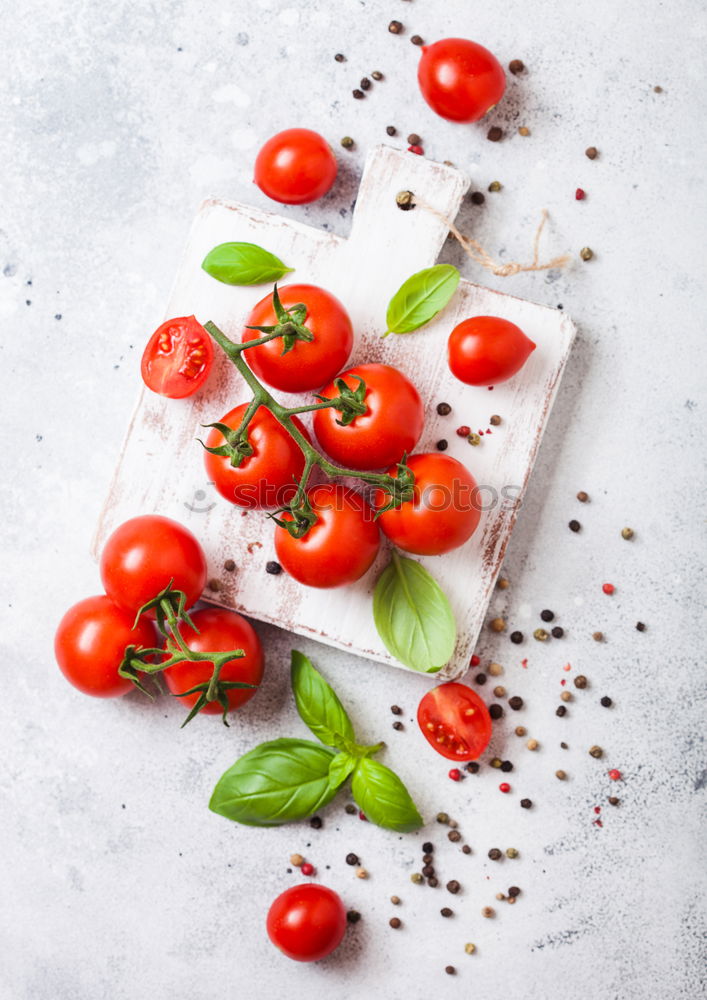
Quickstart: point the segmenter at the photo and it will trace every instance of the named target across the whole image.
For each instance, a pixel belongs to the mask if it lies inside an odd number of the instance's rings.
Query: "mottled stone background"
[[[2,444],[2,645],[0,975],[1,1000],[209,1000],[220,998],[484,997],[488,1000],[694,1000],[704,994],[704,751],[704,233],[705,11],[703,2],[516,0],[492,5],[451,0],[319,0],[85,2],[75,0],[8,0],[2,5],[0,263]],[[416,730],[413,712],[429,681],[296,640],[335,684],[365,740],[387,739],[386,760],[404,776],[427,817],[443,808],[456,817],[475,853],[464,857],[434,822],[417,835],[393,836],[344,813],[345,796],[325,811],[322,831],[303,825],[262,832],[231,825],[205,808],[213,782],[235,757],[265,737],[305,733],[293,711],[286,675],[291,636],[263,627],[270,668],[262,692],[227,730],[205,717],[180,733],[180,705],[85,700],[66,685],[52,661],[52,629],[66,606],[99,586],[87,549],[138,386],[138,359],[147,334],[157,325],[192,216],[204,196],[215,195],[267,203],[250,181],[254,152],[268,135],[293,123],[317,128],[337,147],[341,179],[323,202],[285,214],[346,234],[364,153],[391,125],[421,134],[427,156],[451,160],[470,172],[479,191],[498,178],[504,189],[461,213],[460,226],[507,259],[526,255],[541,208],[551,210],[547,251],[571,250],[574,263],[564,272],[493,280],[448,245],[444,254],[472,278],[571,312],[581,330],[505,565],[512,585],[491,607],[530,634],[543,607],[553,608],[567,638],[544,645],[484,634],[478,652],[505,665],[504,684],[528,706],[498,726],[492,750],[514,762],[511,795],[498,794],[499,773],[488,767],[456,786]],[[486,142],[486,126],[454,126],[435,117],[416,92],[414,32],[429,40],[451,34],[472,37],[528,65],[491,119],[507,131],[502,143]],[[295,880],[286,870],[290,852],[300,850],[363,917],[335,957],[315,966],[293,965],[268,945],[263,917],[273,896]],[[436,843],[440,879],[458,878],[464,891],[455,897],[408,882],[426,838]],[[582,671],[591,679],[562,720],[554,716],[561,680]],[[350,97],[361,76],[379,68],[386,76],[360,103]],[[542,748],[531,755],[511,730],[522,722]],[[493,846],[518,848],[519,858],[493,864],[485,855]],[[388,928],[390,893],[402,896],[400,931]],[[358,852],[371,877],[358,882],[343,857]],[[493,899],[512,883],[523,889],[514,908]],[[404,706],[405,732],[391,730],[390,702]],[[193,469],[174,469],[189,501]],[[406,24],[399,38],[386,31],[393,16]],[[606,768],[620,767],[625,780],[611,785]],[[352,153],[337,146],[345,133],[357,140]],[[488,902],[498,908],[493,922],[479,915]],[[586,752],[596,742],[606,749],[600,762]],[[577,258],[586,244],[596,252],[588,265]],[[612,599],[600,592],[605,579],[618,587]],[[584,508],[573,499],[580,488],[592,496]],[[572,516],[583,522],[579,535],[566,530]],[[636,529],[632,543],[619,537],[626,524]],[[601,151],[593,163],[583,153],[590,144]]]

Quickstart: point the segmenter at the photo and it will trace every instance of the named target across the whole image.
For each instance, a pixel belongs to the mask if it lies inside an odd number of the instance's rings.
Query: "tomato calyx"
[[[318,520],[317,515],[312,508],[307,495],[301,490],[301,499],[295,498],[297,502],[288,507],[284,507],[274,513],[269,515],[276,524],[283,528],[295,539],[302,539]],[[287,520],[276,515],[285,513],[290,516]]]
[[[341,419],[336,418],[336,423],[342,426],[348,426],[359,416],[368,412],[368,407],[365,401],[367,389],[365,381],[359,376],[352,376],[358,383],[355,389],[350,388],[343,378],[334,378],[334,383],[339,395],[331,398],[320,394],[315,394],[316,398],[342,414]]]
[[[382,486],[383,491],[388,493],[389,498],[387,502],[376,510],[375,519],[379,518],[384,513],[392,509],[398,509],[405,503],[412,501],[414,497],[415,476],[412,470],[407,464],[407,455],[403,454],[401,461],[397,463],[397,473],[395,477],[387,477],[389,482]]]
[[[304,324],[307,314],[307,306],[303,303],[297,303],[288,309],[282,305],[276,284],[275,283],[272,298],[273,306],[278,322],[271,326],[250,326],[246,328],[256,330],[266,335],[268,340],[282,337],[283,346],[282,355],[287,354],[295,345],[299,341],[310,342],[314,341],[314,334]],[[263,340],[248,341],[242,346],[245,348],[258,346]]]
[[[134,628],[142,615],[154,610],[158,629],[164,636],[169,637],[168,624],[173,630],[181,621],[191,628],[197,631],[187,611],[187,595],[182,591],[172,587],[173,579],[160,593],[143,605],[136,614]]]

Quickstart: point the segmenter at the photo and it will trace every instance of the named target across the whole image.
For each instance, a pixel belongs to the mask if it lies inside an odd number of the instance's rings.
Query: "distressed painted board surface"
[[[448,452],[465,463],[480,483],[485,510],[478,530],[465,546],[443,556],[421,559],[449,595],[460,632],[454,656],[442,673],[449,678],[464,671],[478,634],[575,332],[571,320],[559,312],[463,281],[449,306],[430,324],[413,334],[382,339],[387,303],[404,278],[435,262],[447,234],[446,226],[425,209],[403,212],[394,204],[397,191],[407,188],[450,219],[455,217],[468,182],[458,170],[379,145],[371,152],[364,172],[348,240],[240,204],[207,201],[197,215],[166,311],[167,317],[194,313],[202,323],[210,319],[237,340],[250,307],[268,291],[267,286],[238,288],[220,284],[200,269],[203,258],[212,247],[225,241],[250,241],[264,246],[297,270],[287,280],[320,284],[342,298],[357,331],[352,363],[379,361],[397,366],[415,382],[426,405],[427,421],[417,451],[433,450],[440,437],[449,440]],[[249,395],[235,368],[219,355],[207,390],[192,401],[166,400],[145,390],[138,399],[93,545],[97,554],[109,533],[127,517],[155,511],[182,521],[198,535],[208,556],[210,577],[222,582],[219,591],[206,590],[205,599],[382,662],[399,665],[386,651],[373,626],[371,603],[373,584],[390,557],[385,543],[374,566],[358,584],[333,590],[307,589],[285,575],[266,575],[265,563],[274,557],[271,526],[262,512],[243,512],[224,501],[207,481],[197,437],[203,435],[199,424],[215,421]],[[454,324],[479,313],[497,315],[517,323],[538,345],[519,376],[493,390],[464,386],[452,377],[446,365],[446,339]],[[485,432],[480,446],[472,447],[454,432],[461,423]],[[443,399],[452,405],[452,415],[440,418],[434,406]],[[237,562],[234,574],[223,570],[228,557]],[[501,426],[491,427],[489,417],[495,413],[502,417]],[[292,405],[304,396],[281,394]]]

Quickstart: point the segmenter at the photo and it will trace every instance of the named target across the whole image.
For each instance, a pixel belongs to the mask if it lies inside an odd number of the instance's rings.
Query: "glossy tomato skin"
[[[195,394],[205,382],[213,364],[214,350],[211,338],[194,316],[170,319],[160,326],[150,338],[142,356],[141,373],[145,385],[155,393],[171,398],[184,398]]]
[[[288,957],[296,961],[306,962],[319,960],[330,954],[340,945],[346,931],[346,913],[342,900],[332,889],[313,883],[306,883],[288,888],[272,903],[267,916],[267,933],[273,944]]]
[[[491,738],[492,724],[489,712],[485,704],[476,692],[466,685],[455,682],[450,682],[431,689],[422,699],[418,707],[417,720],[423,734],[432,747],[445,758],[458,761],[476,759],[484,752]]]
[[[334,183],[337,173],[337,161],[329,145],[321,135],[309,129],[295,128],[282,131],[271,137],[261,148],[256,158],[254,178],[256,184],[268,197],[278,202],[288,204],[301,204],[313,202],[327,193]]]
[[[418,82],[425,101],[440,116],[451,121],[468,123],[477,121],[502,99],[505,89],[505,75],[501,64],[489,50],[470,40],[458,38],[446,38],[423,48],[418,70]]]
[[[396,546],[407,552],[422,555],[440,555],[464,544],[475,531],[480,519],[476,480],[463,464],[450,456],[437,453],[425,453],[412,456],[406,461],[415,478],[414,497],[398,508],[385,511],[379,518],[380,527]],[[383,490],[377,490],[374,504],[379,508],[387,503],[388,497]],[[397,467],[390,467],[387,472],[392,476],[397,476]]]
[[[133,688],[132,682],[117,675],[127,646],[151,648],[156,646],[156,632],[152,623],[143,618],[133,630],[134,616],[117,607],[106,595],[87,597],[73,606],[65,613],[57,629],[54,646],[57,663],[68,681],[85,694],[97,697],[119,697]]]
[[[299,582],[310,587],[329,588],[355,582],[369,569],[376,557],[380,544],[380,535],[371,507],[355,490],[339,484],[325,483],[311,487],[307,491],[308,501],[319,519],[302,538],[294,539],[286,529],[278,525],[275,530],[275,546],[277,557],[286,572]],[[284,513],[283,520],[289,520],[291,515]]]
[[[278,292],[283,306],[288,309],[299,303],[306,304],[307,312],[303,323],[314,336],[313,342],[297,341],[289,352],[284,354],[281,338],[247,350],[245,357],[252,371],[270,386],[286,392],[301,392],[319,388],[334,377],[345,366],[353,346],[353,329],[350,318],[339,300],[324,289],[309,284],[293,284],[279,287]],[[275,326],[277,321],[270,293],[256,304],[246,322],[246,326]],[[261,337],[261,332],[245,329],[242,336],[242,343]]]
[[[365,402],[368,408],[366,413],[356,416],[350,424],[343,426],[337,422],[341,417],[340,411],[333,409],[315,411],[313,427],[318,441],[330,457],[340,465],[359,470],[383,468],[399,461],[404,453],[410,453],[416,445],[424,427],[424,407],[418,391],[409,379],[395,368],[381,364],[366,364],[353,367],[340,376],[353,391],[359,385],[357,378],[363,379],[366,385]],[[339,393],[333,381],[322,390],[322,395],[331,399]]]
[[[504,383],[521,369],[536,346],[519,327],[507,320],[490,316],[477,316],[464,321],[455,327],[448,340],[448,359],[450,369],[456,378],[468,385],[483,386]]]
[[[126,521],[113,532],[105,544],[100,561],[101,578],[107,594],[117,605],[133,615],[146,603],[155,597],[172,582],[172,588],[186,593],[188,608],[198,600],[206,583],[207,567],[205,555],[197,539],[187,528],[175,521],[159,515],[142,515]]]
[[[238,613],[222,608],[208,608],[194,612],[190,617],[198,633],[185,625],[182,629],[182,635],[188,647],[197,652],[218,652],[242,648],[247,655],[227,662],[221,670],[219,679],[259,685],[262,679],[264,666],[263,652],[259,637],[251,624]],[[177,695],[209,680],[213,672],[213,663],[209,661],[185,661],[163,671],[163,675],[170,691]],[[227,691],[229,710],[236,709],[250,700],[258,692],[256,687],[251,689],[231,689]],[[222,714],[224,708],[216,701],[207,704],[201,711],[210,714]],[[186,705],[193,706],[199,697],[199,692],[181,699]]]
[[[230,457],[204,452],[205,471],[223,497],[238,506],[251,509],[275,509],[285,505],[293,498],[306,461],[300,447],[265,406],[260,406],[250,422],[247,431],[248,442],[254,450],[252,455],[245,457],[237,467],[232,466]],[[247,404],[241,404],[218,421],[234,430],[239,427],[247,408]],[[207,447],[217,448],[224,444],[224,437],[217,428],[211,428],[206,440]],[[304,426],[295,415],[292,422],[309,442],[310,436]]]

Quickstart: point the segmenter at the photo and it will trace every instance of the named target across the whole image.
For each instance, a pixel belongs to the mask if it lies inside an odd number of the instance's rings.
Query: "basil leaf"
[[[254,285],[277,281],[293,269],[286,266],[278,257],[257,245],[245,242],[227,242],[214,247],[207,255],[202,263],[202,268],[213,277],[224,283],[232,285]]]
[[[412,332],[430,321],[448,304],[458,285],[460,278],[459,270],[452,265],[439,264],[415,273],[402,284],[389,303],[386,319],[387,329],[386,336],[390,333],[402,334]]]
[[[299,715],[312,732],[316,736],[324,743],[340,750],[350,751],[355,745],[355,738],[352,723],[336,694],[303,653],[292,649],[291,660],[291,683]]]
[[[274,826],[308,817],[328,803],[336,793],[329,780],[329,770],[335,755],[333,751],[312,742],[298,739],[278,739],[260,745],[244,755],[222,775],[215,787],[209,805],[212,811],[243,824],[257,826]]]
[[[357,758],[347,753],[338,753],[332,760],[329,769],[329,784],[333,789],[338,790],[355,768],[357,762]]]
[[[456,641],[456,624],[448,599],[438,584],[422,565],[393,551],[392,561],[377,580],[373,598],[373,615],[376,628],[388,651],[401,662],[412,669],[430,673],[437,671],[448,662],[453,653]]]
[[[400,778],[388,768],[371,758],[364,758],[357,763],[352,782],[352,793],[355,800],[368,819],[380,826],[400,832],[408,832],[416,829],[423,825],[423,821],[409,793]]]

